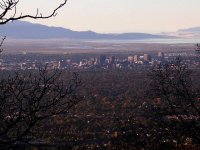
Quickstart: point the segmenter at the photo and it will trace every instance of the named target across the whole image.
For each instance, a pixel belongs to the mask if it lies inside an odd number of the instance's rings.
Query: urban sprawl
[[[190,68],[194,69],[198,68],[200,63],[198,58],[199,54],[195,52],[178,52],[170,53],[158,52],[142,54],[129,54],[121,56],[118,54],[97,54],[94,56],[88,54],[87,58],[79,57],[74,54],[73,59],[70,54],[66,55],[66,54],[61,55],[61,54],[54,55],[42,54],[27,53],[19,54],[2,54],[0,60],[0,70],[31,70],[38,69],[45,66],[49,69],[84,69],[88,70],[93,69],[113,69],[117,68],[122,69],[129,69],[140,68],[138,69],[146,68],[158,65],[166,64],[168,62],[172,62],[175,58],[180,56],[182,58],[182,62]]]

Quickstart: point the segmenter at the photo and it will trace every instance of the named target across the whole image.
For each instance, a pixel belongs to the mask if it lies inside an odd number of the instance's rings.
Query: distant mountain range
[[[5,35],[10,38],[27,39],[43,39],[58,38],[77,39],[92,39],[96,40],[101,39],[120,40],[124,40],[141,39],[147,39],[152,38],[150,39],[161,38],[172,38],[172,36],[164,35],[157,35],[145,33],[132,33],[112,34],[104,34],[98,33],[91,31],[72,31],[72,30],[60,27],[51,27],[39,24],[34,24],[29,22],[21,21],[15,21],[13,22],[8,23],[5,25],[1,25],[0,28],[0,36],[4,36]]]
[[[200,27],[193,27],[191,28],[181,29],[175,32],[172,32],[162,33],[162,35],[173,36],[180,38],[191,38],[200,39]]]
[[[179,32],[187,32],[200,33],[200,27],[194,27],[193,28],[183,29],[177,31]]]

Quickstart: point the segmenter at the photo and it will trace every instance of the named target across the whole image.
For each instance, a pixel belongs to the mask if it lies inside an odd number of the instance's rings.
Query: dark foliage
[[[63,82],[60,78],[61,72],[56,70],[52,71],[45,69],[41,69],[38,73],[16,73],[5,78],[0,79],[0,146],[7,146],[11,144],[15,144],[24,140],[27,140],[27,137],[33,137],[34,127],[37,127],[37,123],[47,119],[55,115],[66,114],[68,113],[69,109],[78,103],[80,99],[78,99],[76,89],[80,85],[80,81],[77,74],[75,72],[70,80],[69,78],[67,82]]]
[[[177,60],[164,66],[160,66],[154,69],[151,75],[152,81],[151,87],[152,91],[151,92],[153,97],[159,101],[159,105],[156,109],[157,114],[161,117],[165,118],[165,123],[161,126],[166,126],[166,123],[169,124],[172,136],[177,139],[184,139],[191,138],[194,143],[200,143],[200,107],[199,94],[198,89],[194,88],[194,83],[197,84],[195,80],[192,79],[192,73],[186,66],[181,63],[180,58],[177,58]],[[196,87],[199,88],[199,86]],[[157,121],[160,122],[162,121]]]

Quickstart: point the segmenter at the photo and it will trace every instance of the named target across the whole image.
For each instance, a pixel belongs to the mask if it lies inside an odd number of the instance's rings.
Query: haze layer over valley
[[[126,52],[137,52],[158,51],[167,51],[171,52],[176,51],[194,51],[194,43],[178,43],[170,44],[164,43],[166,44],[160,43],[144,43],[124,42],[118,43],[114,42],[82,41],[71,40],[59,39],[37,40],[19,40],[7,39],[5,42],[4,50],[5,49],[4,53],[53,53],[58,54],[63,53],[67,54],[68,53],[86,53],[90,52],[95,53],[104,53],[121,52],[125,53]]]
[[[5,44],[5,53],[55,53],[86,53],[91,52],[96,53],[123,52],[136,51],[134,52],[145,51],[159,51],[194,50],[194,44],[198,42],[199,40],[198,36],[199,32],[199,28],[193,28],[181,30],[171,33],[150,34],[148,33],[125,33],[117,34],[119,33],[106,34],[98,33],[91,31],[71,31],[73,30],[57,27],[51,27],[39,24],[34,24],[29,22],[19,21],[0,26],[1,35],[3,36],[6,35],[7,37]],[[186,38],[189,34],[190,38]],[[195,35],[194,37],[191,35]]]

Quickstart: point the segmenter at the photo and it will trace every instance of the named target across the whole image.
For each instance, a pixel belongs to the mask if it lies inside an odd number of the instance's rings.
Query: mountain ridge
[[[178,30],[178,32],[189,32],[196,33],[200,33],[200,27],[190,27],[192,28],[187,28]]]
[[[36,24],[24,21],[15,21],[9,23],[5,25],[1,25],[0,28],[0,32],[1,36],[5,35],[10,38],[29,39],[47,39],[58,38],[77,39],[92,39],[96,40],[100,39],[119,40],[143,39],[156,38],[172,38],[172,36],[143,33],[106,33],[97,33],[93,31],[75,31],[61,27],[45,26],[47,25]]]

